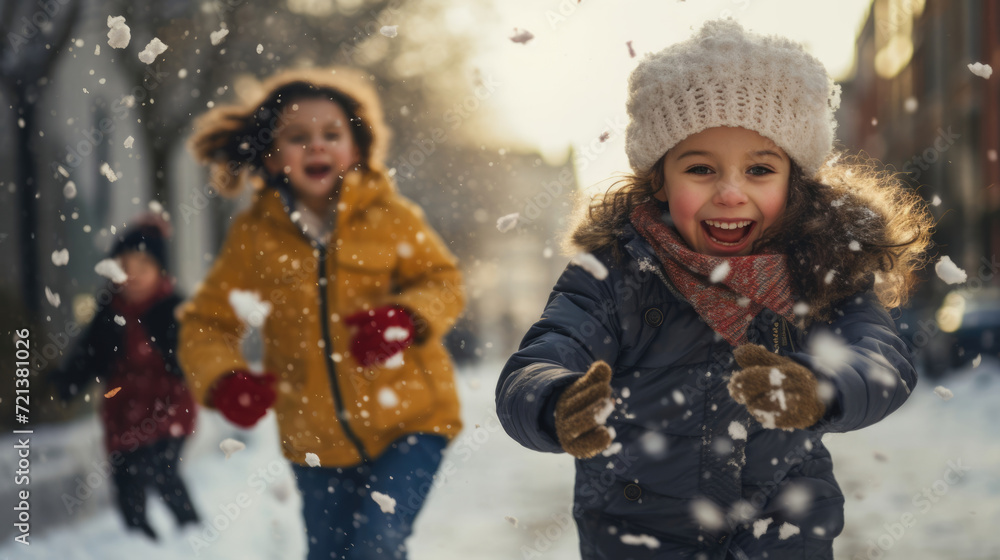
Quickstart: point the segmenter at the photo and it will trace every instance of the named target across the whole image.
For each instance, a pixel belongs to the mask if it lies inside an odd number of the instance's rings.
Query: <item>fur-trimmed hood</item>
[[[382,107],[372,77],[352,68],[339,67],[324,69],[317,68],[295,69],[281,72],[256,85],[241,88],[243,101],[234,104],[218,106],[197,119],[194,132],[189,141],[189,148],[197,161],[210,166],[211,185],[224,194],[237,193],[247,181],[262,189],[266,182],[259,165],[261,156],[268,150],[275,134],[281,126],[281,114],[268,116],[262,124],[258,113],[274,94],[296,84],[306,84],[320,90],[330,90],[355,103],[353,112],[370,137],[370,144],[361,166],[375,170],[384,170],[391,133],[385,121]]]

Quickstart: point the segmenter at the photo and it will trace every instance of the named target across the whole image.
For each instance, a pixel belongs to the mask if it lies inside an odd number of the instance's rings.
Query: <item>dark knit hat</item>
[[[115,258],[125,253],[133,251],[144,252],[156,260],[162,270],[168,270],[168,258],[165,233],[160,226],[150,223],[144,223],[129,228],[124,232],[124,236],[120,238],[113,247],[110,254],[111,258]]]

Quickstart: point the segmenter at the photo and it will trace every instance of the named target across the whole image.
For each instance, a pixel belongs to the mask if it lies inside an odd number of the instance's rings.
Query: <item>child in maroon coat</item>
[[[101,305],[64,365],[53,377],[63,400],[69,400],[95,378],[105,380],[106,393],[100,405],[100,412],[117,495],[117,504],[129,529],[140,530],[154,540],[156,536],[146,517],[146,486],[155,486],[180,525],[197,522],[198,518],[178,469],[179,455],[186,436],[194,432],[195,406],[175,357],[177,326],[174,310],[181,302],[166,271],[166,246],[162,227],[150,224],[139,226],[127,232],[115,245],[110,256],[118,260],[128,279],[123,283],[109,286],[113,294],[108,304]]]

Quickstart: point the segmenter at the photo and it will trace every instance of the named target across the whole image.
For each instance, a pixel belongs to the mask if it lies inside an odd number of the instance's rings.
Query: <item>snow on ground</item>
[[[834,543],[838,559],[1000,559],[1000,540],[996,537],[1000,511],[1000,440],[994,432],[1000,418],[1000,364],[986,360],[977,368],[960,371],[936,381],[921,380],[909,402],[888,420],[859,432],[826,436],[839,480],[847,496],[847,529]],[[11,534],[0,546],[0,559],[135,559],[220,558],[287,559],[304,558],[305,544],[299,512],[299,499],[287,464],[280,455],[273,415],[268,415],[256,429],[245,431],[231,427],[213,412],[201,413],[197,433],[189,443],[182,471],[206,524],[194,531],[177,532],[166,508],[158,500],[151,500],[150,520],[163,539],[159,545],[126,533],[116,511],[105,505],[86,516],[81,512],[69,524],[46,528],[43,512],[34,513],[31,547],[13,543]],[[459,373],[465,429],[446,454],[438,479],[409,543],[411,560],[543,558],[578,559],[576,529],[569,515],[572,494],[573,462],[568,456],[536,453],[521,448],[504,433],[494,412],[493,393],[500,364],[492,363]],[[247,448],[226,459],[218,444],[229,437],[245,442]],[[100,444],[93,419],[73,428]],[[939,384],[955,393],[947,403],[932,391]],[[38,433],[34,445],[44,444],[45,433]]]
[[[846,529],[834,543],[838,559],[963,560],[1000,558],[1000,437],[996,430],[1000,423],[1000,363],[985,358],[978,367],[957,370],[938,380],[921,379],[911,397],[900,410],[878,424],[853,433],[827,436],[823,439],[833,457],[837,478],[846,497]],[[948,388],[955,396],[946,402],[934,390],[939,385]]]

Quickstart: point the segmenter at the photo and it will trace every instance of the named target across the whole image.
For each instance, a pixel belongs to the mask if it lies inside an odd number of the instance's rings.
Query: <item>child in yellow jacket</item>
[[[310,558],[405,558],[404,542],[428,492],[445,446],[461,429],[452,365],[441,340],[463,308],[464,296],[455,258],[425,220],[419,207],[397,193],[383,166],[388,136],[376,93],[366,78],[349,69],[286,71],[266,81],[262,97],[244,105],[216,107],[201,118],[190,144],[197,158],[212,165],[214,186],[223,192],[235,192],[249,179],[260,187],[253,205],[234,220],[212,270],[183,311],[178,355],[196,398],[237,425],[250,427],[272,407],[276,413],[284,455],[291,461],[303,499]],[[270,310],[262,327],[264,374],[251,373],[240,350],[241,320],[229,300],[234,290],[255,293]],[[395,508],[379,506],[388,502],[381,495],[396,500]]]

